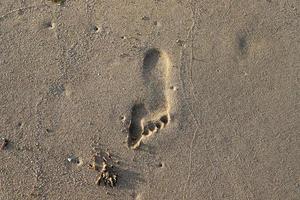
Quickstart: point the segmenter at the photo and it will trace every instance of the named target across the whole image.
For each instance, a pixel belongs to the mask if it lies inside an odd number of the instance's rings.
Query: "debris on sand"
[[[102,183],[106,186],[107,185],[111,187],[115,187],[118,179],[118,176],[115,170],[115,168],[113,164],[109,164],[108,161],[109,160],[113,159],[112,158],[109,152],[106,152],[107,157],[105,156],[102,157],[102,166],[100,166],[100,164],[99,160],[101,159],[99,156],[95,155],[93,156],[93,160],[92,164],[89,165],[90,168],[98,172],[100,172],[99,173],[96,179],[96,184],[99,185]]]
[[[109,165],[106,161],[103,161],[102,166],[102,170],[101,168],[100,173],[97,178],[96,183],[98,185],[100,185],[102,181],[105,184],[103,185],[108,185],[112,187],[116,186],[117,181],[117,177],[118,178],[113,169],[113,165]]]

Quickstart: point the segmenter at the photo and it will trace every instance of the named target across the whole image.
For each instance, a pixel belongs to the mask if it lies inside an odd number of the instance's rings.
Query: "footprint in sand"
[[[168,55],[164,52],[154,48],[148,50],[145,54],[142,67],[142,75],[146,89],[147,93],[147,98],[141,103],[136,104],[132,107],[131,114],[131,122],[129,127],[128,144],[130,148],[134,149],[140,146],[141,141],[166,127],[170,120],[169,109],[170,111],[169,99],[166,88],[168,84],[169,79],[170,61]]]

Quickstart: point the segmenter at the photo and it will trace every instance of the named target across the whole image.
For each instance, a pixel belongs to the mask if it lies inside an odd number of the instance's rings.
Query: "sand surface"
[[[83,199],[185,200],[213,200],[217,199],[240,200],[296,200],[300,198],[300,113],[299,109],[300,29],[300,1],[296,0],[97,0],[66,0],[62,6],[47,0],[0,0],[0,135],[2,146],[0,153],[0,200],[43,199]],[[104,186],[104,177],[99,185],[95,184],[103,167],[103,157],[113,170],[106,177],[117,176],[116,187]]]

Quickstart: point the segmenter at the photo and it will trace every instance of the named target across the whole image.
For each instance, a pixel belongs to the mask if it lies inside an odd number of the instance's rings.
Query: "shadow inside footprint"
[[[147,115],[147,111],[144,105],[145,104],[139,103],[141,104],[136,104],[132,107],[131,114],[131,122],[129,128],[128,146],[131,147],[135,146],[140,140],[142,136],[143,129],[142,124],[142,119]]]
[[[149,50],[148,50],[145,55],[143,62],[143,76],[146,81],[149,77],[149,74],[157,64],[160,56],[160,51],[154,48]]]
[[[166,62],[166,57],[164,57],[162,52],[155,48],[151,48],[145,52],[142,68],[142,74],[147,94],[147,98],[145,98],[145,105],[147,105],[147,109],[152,113],[156,112],[156,111],[161,109],[165,109],[166,101],[165,90],[166,80],[167,68],[168,66]]]

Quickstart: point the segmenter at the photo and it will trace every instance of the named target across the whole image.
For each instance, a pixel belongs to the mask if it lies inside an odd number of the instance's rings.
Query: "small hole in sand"
[[[50,133],[54,131],[52,130],[47,128],[46,131],[48,133]]]
[[[50,21],[46,21],[48,22],[44,22],[43,26],[45,27],[43,28],[46,28],[50,30],[55,28],[55,23],[54,23]]]
[[[161,162],[159,164],[158,162],[158,167],[161,168],[165,165]]]
[[[174,91],[177,91],[179,89],[175,86],[171,86],[170,89]]]
[[[126,117],[125,116],[121,116],[120,118],[121,122],[125,123],[124,122],[126,121]]]
[[[21,128],[20,127],[24,124],[22,122],[18,122],[17,127]]]
[[[99,28],[95,25],[94,27],[93,25],[93,30],[94,32],[98,32],[99,30]]]
[[[165,124],[167,124],[169,121],[169,119],[167,115],[165,115],[161,117],[160,120],[162,122]]]
[[[50,22],[48,26],[48,29],[54,29],[55,28],[55,24],[51,22]]]
[[[77,158],[75,162],[77,165],[78,166],[84,165],[83,164],[83,160],[81,158]]]
[[[68,157],[67,160],[69,162],[75,164],[79,166],[83,164],[83,160],[80,158],[74,155],[72,155]]]

